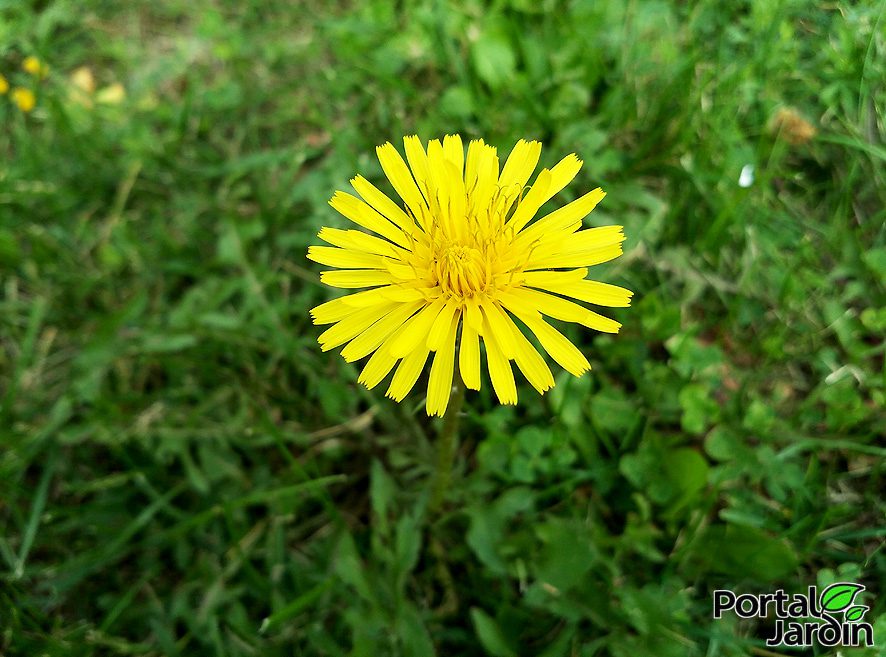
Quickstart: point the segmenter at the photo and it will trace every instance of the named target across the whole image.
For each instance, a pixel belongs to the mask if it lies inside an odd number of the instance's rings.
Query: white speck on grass
[[[754,180],[754,166],[750,164],[746,164],[741,170],[738,182],[739,186],[743,188],[748,188],[753,184]]]

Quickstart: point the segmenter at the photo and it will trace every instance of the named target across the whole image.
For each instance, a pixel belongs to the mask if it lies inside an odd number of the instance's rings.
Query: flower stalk
[[[443,503],[451,481],[455,456],[458,450],[458,437],[461,412],[465,396],[465,386],[457,371],[454,377],[454,382],[447,410],[444,415],[443,422],[437,441],[437,456],[435,469],[432,482],[432,492],[429,506],[429,510],[432,515],[438,512]]]

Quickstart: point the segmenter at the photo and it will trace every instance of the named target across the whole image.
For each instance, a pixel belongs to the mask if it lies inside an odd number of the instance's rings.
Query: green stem
[[[450,483],[453,466],[458,443],[458,430],[461,411],[465,395],[465,386],[457,370],[454,377],[454,389],[451,394],[448,407],[444,415],[442,427],[437,442],[437,461],[433,481],[433,485],[429,508],[431,515],[436,514],[443,502]]]

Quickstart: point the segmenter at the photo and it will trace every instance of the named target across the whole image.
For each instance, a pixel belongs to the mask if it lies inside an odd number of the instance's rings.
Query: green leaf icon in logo
[[[845,612],[844,617],[847,622],[856,622],[861,620],[866,612],[870,609],[866,606],[855,606],[850,608]]]
[[[824,611],[833,612],[839,612],[850,607],[856,595],[866,588],[862,585],[844,582],[840,582],[831,585],[824,590],[820,597],[820,606]]]

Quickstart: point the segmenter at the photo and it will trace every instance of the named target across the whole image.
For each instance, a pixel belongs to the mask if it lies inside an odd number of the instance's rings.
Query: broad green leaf
[[[720,407],[715,400],[711,398],[709,389],[699,384],[689,384],[682,389],[679,394],[679,401],[683,411],[681,422],[684,429],[693,434],[701,434],[711,423],[719,418]]]
[[[680,448],[673,450],[666,451],[662,465],[665,473],[671,484],[675,494],[669,501],[672,506],[680,506],[692,498],[705,487],[709,470],[708,463],[698,451],[690,448]]]
[[[466,542],[480,560],[494,573],[503,574],[507,572],[507,566],[500,554],[499,549],[504,541],[507,524],[510,519],[519,513],[527,511],[533,507],[535,498],[532,490],[524,487],[516,487],[508,490],[491,504],[478,504],[467,509],[470,520],[470,527],[466,536]]]
[[[452,86],[445,91],[439,101],[440,110],[447,115],[457,118],[463,119],[469,117],[474,113],[475,107],[474,99],[470,90],[463,86]]]
[[[402,644],[404,657],[434,657],[435,653],[433,642],[418,610],[410,603],[406,603],[400,609],[396,622],[397,634]]]
[[[516,67],[516,58],[509,39],[503,31],[497,30],[489,30],[480,35],[471,47],[471,60],[477,76],[491,88],[496,90],[506,85],[513,77]]]
[[[216,254],[219,262],[223,264],[232,265],[236,264],[242,261],[243,255],[241,239],[234,226],[228,224],[223,228],[216,245]]]
[[[333,556],[332,566],[335,573],[340,579],[354,588],[361,598],[372,604],[375,600],[375,596],[365,574],[364,565],[358,554],[353,538],[349,533],[343,532]]]
[[[471,618],[477,635],[483,647],[487,652],[494,657],[516,657],[516,651],[509,643],[495,621],[484,611],[476,607],[471,607],[470,612]]]
[[[396,564],[398,572],[398,587],[405,585],[406,578],[415,566],[419,557],[422,542],[421,525],[417,517],[411,514],[406,514],[401,517],[397,523],[395,531],[395,542]]]
[[[759,529],[736,525],[715,524],[708,527],[704,532],[692,545],[687,556],[690,568],[700,574],[711,572],[763,582],[769,582],[781,579],[793,573],[797,566],[798,558],[790,544]]]
[[[396,491],[396,485],[379,460],[373,459],[370,468],[370,501],[374,516],[374,521],[381,534],[387,534],[389,522],[388,512]]]
[[[597,561],[598,553],[592,542],[587,526],[582,521],[567,519],[553,518],[545,524],[537,527],[536,534],[546,544],[539,557],[536,575],[538,579],[562,592],[567,590],[580,583],[582,579]]]
[[[882,279],[886,278],[886,247],[873,248],[867,251],[862,255],[862,259],[875,275]]]

